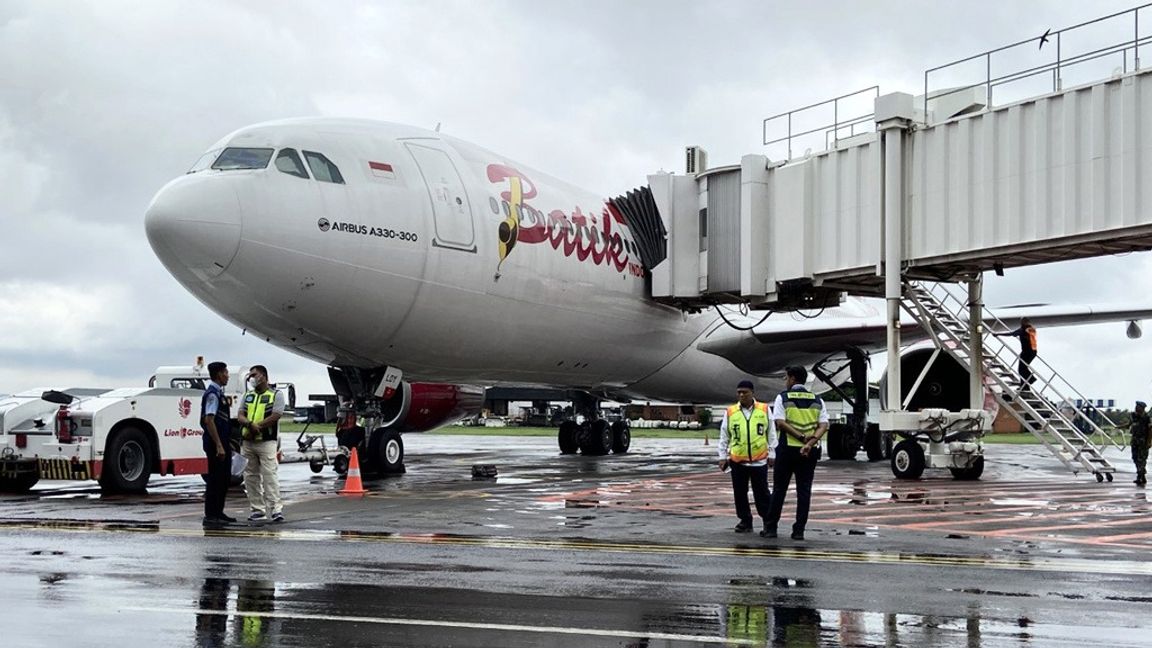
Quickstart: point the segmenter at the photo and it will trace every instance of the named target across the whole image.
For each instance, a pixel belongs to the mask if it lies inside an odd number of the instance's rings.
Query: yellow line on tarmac
[[[208,537],[216,538],[273,539],[302,542],[345,542],[478,547],[492,549],[618,553],[715,557],[758,558],[791,561],[994,569],[998,570],[1127,575],[1152,575],[1152,564],[1130,561],[1051,558],[1026,559],[872,551],[854,551],[805,547],[762,546],[758,547],[673,545],[584,540],[557,540],[507,537],[461,536],[446,534],[414,534],[379,532],[241,528],[203,529],[145,527],[51,522],[0,524],[0,530],[56,531],[77,533],[92,532],[154,534],[169,537],[197,538]]]

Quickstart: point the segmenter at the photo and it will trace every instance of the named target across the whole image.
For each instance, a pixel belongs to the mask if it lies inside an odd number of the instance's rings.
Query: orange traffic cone
[[[361,478],[360,469],[356,448],[354,447],[352,450],[344,488],[338,492],[342,495],[363,495],[367,493],[363,486]]]

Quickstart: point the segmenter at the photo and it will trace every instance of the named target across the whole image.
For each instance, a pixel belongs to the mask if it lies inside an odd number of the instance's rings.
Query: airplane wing
[[[776,314],[747,331],[740,331],[720,321],[697,342],[700,350],[726,358],[741,369],[755,375],[771,375],[780,373],[786,364],[810,364],[853,345],[872,352],[883,351],[886,345],[885,315],[873,308],[867,313],[853,314],[834,312],[809,318],[796,314]],[[1009,330],[1017,325],[1021,317],[1028,317],[1036,328],[1108,322],[1135,322],[1152,317],[1152,305],[1132,306],[1069,305],[1065,306],[1036,304],[996,308],[996,314]],[[922,328],[906,314],[901,315],[901,337],[905,344],[926,340],[927,336]],[[728,315],[728,320],[738,325],[756,324],[757,319],[754,314],[739,321]],[[1133,331],[1130,325],[1128,332],[1130,337],[1139,337],[1139,327]],[[986,317],[985,324],[993,328],[995,318]]]

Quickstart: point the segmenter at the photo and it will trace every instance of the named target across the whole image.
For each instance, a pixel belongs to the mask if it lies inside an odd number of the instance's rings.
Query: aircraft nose
[[[155,253],[172,274],[181,279],[210,280],[225,271],[238,251],[241,235],[241,208],[234,188],[227,178],[190,175],[175,179],[159,191],[147,209],[145,217],[146,234]]]

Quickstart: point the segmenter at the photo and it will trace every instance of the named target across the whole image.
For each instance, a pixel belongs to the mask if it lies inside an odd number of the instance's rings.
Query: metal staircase
[[[995,396],[996,400],[1039,440],[1074,474],[1085,471],[1095,475],[1098,481],[1112,481],[1115,468],[1101,453],[1108,446],[1123,447],[1074,403],[1078,397],[1082,403],[1088,401],[1049,365],[1037,357],[1028,364],[1035,378],[1030,387],[1022,389],[1023,380],[1016,369],[1020,356],[1011,346],[985,331],[1007,331],[1012,329],[985,308],[983,312],[983,360],[984,384]],[[957,295],[945,284],[906,282],[901,306],[923,327],[938,350],[950,355],[965,367],[970,366],[971,351],[969,343],[968,304],[966,296]],[[1115,425],[1105,418],[1104,423],[1114,429]],[[1098,447],[1093,438],[1104,440]]]

